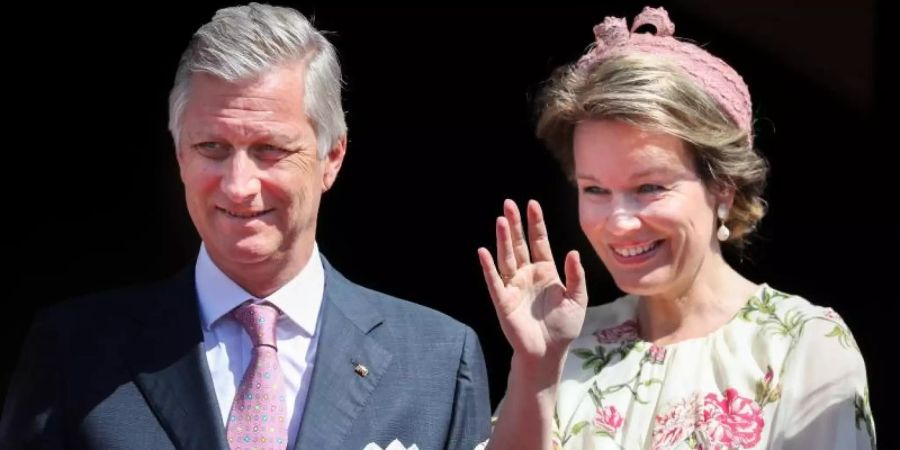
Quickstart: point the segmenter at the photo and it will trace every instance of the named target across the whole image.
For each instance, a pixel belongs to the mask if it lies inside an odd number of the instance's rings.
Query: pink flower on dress
[[[624,420],[615,407],[611,405],[607,407],[598,407],[596,413],[594,420],[594,425],[597,430],[605,432],[611,436],[615,434],[618,429],[622,426]]]
[[[781,385],[778,383],[773,383],[774,379],[774,372],[771,366],[767,366],[767,370],[762,381],[757,386],[756,400],[762,408],[768,404],[779,400],[781,395]]]
[[[694,431],[697,420],[697,414],[699,405],[698,398],[695,396],[676,403],[664,414],[658,415],[655,419],[655,424],[653,433],[652,450],[668,450],[689,438]]]
[[[667,352],[666,348],[652,344],[649,350],[650,362],[653,363],[660,363],[664,362]]]
[[[622,342],[632,342],[638,340],[638,333],[637,324],[635,320],[628,320],[616,326],[596,331],[594,334],[600,343],[607,344],[612,344]]]
[[[740,396],[736,389],[730,388],[724,392],[724,398],[712,392],[704,398],[704,403],[700,408],[700,415],[697,427],[708,443],[708,449],[705,445],[703,450],[719,450],[751,448],[759,442],[764,425],[764,421],[759,405],[752,399]]]
[[[842,319],[838,313],[834,310],[829,307],[825,309],[825,311],[824,316],[829,319],[831,320],[838,321],[842,321]]]

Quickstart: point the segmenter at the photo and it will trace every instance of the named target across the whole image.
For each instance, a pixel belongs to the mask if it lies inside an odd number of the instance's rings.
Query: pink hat
[[[597,42],[577,63],[579,68],[589,68],[612,57],[637,52],[664,56],[679,66],[703,89],[714,99],[735,124],[748,133],[752,141],[752,120],[751,101],[748,88],[740,75],[724,61],[693,44],[677,40],[673,37],[674,25],[664,8],[646,8],[635,18],[629,32],[625,18],[607,17],[593,29]],[[656,29],[655,33],[635,33],[637,29],[644,25],[652,25]]]

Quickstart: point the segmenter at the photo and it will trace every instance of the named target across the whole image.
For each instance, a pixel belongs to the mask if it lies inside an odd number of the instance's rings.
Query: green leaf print
[[[588,421],[583,421],[576,423],[572,428],[572,430],[571,434],[573,436],[579,434],[589,423]]]

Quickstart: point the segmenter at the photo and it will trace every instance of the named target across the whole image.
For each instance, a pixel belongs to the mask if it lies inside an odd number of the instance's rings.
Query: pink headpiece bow
[[[724,61],[693,44],[677,40],[673,37],[674,25],[664,8],[645,7],[635,19],[629,32],[625,18],[607,17],[593,29],[597,42],[577,63],[579,68],[589,68],[609,58],[634,52],[655,54],[666,57],[678,65],[702,88],[715,99],[724,112],[743,130],[752,138],[752,120],[751,101],[748,88],[740,75]],[[652,25],[655,29],[654,33],[635,33],[637,29],[645,25]]]

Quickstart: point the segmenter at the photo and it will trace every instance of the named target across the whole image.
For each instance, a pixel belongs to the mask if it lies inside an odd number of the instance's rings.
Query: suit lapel
[[[186,270],[173,280],[164,285],[145,302],[146,307],[139,310],[135,317],[137,321],[135,333],[125,352],[137,385],[144,395],[148,403],[177,448],[187,450],[214,449],[228,449],[224,430],[203,348],[203,339],[196,295],[193,270]]]
[[[323,257],[326,279],[323,307],[316,358],[309,393],[295,446],[295,450],[316,450],[339,449],[346,435],[390,364],[393,355],[367,334],[383,322],[382,316],[366,297],[365,291],[349,282],[328,264]],[[356,364],[364,365],[368,372],[362,377],[355,369]]]

